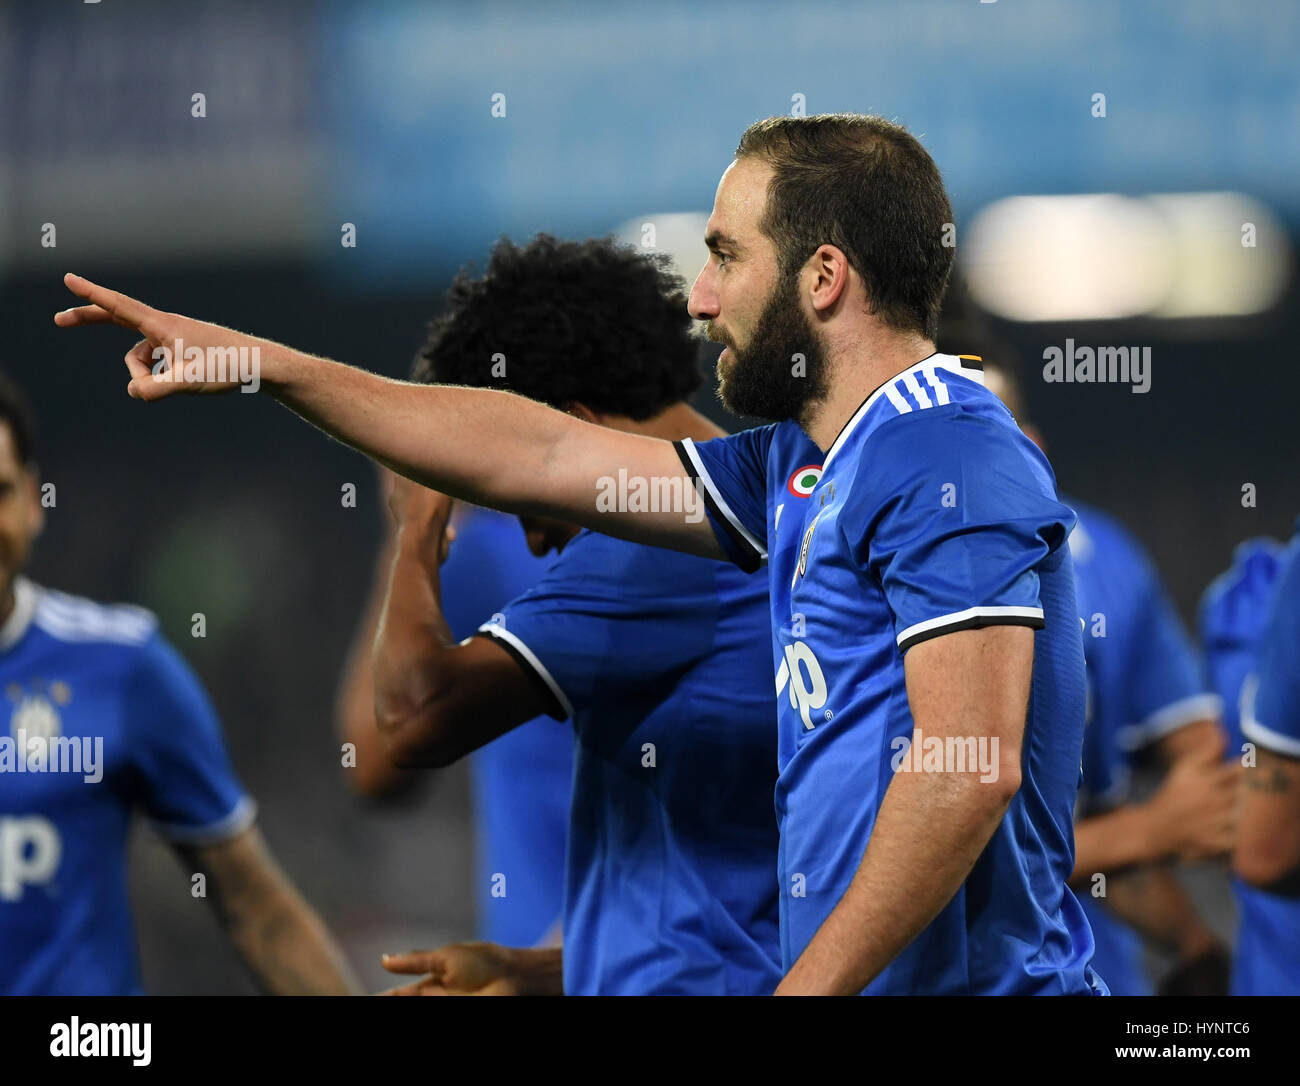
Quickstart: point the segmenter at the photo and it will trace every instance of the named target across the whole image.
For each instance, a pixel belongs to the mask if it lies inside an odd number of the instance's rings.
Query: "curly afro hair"
[[[36,451],[37,426],[34,412],[24,392],[7,374],[0,372],[0,423],[7,423],[10,429],[16,458],[23,467],[30,467],[34,464]]]
[[[431,322],[428,337],[413,366],[412,381],[503,388],[563,409],[578,402],[597,412],[644,420],[693,394],[702,383],[696,338],[692,335],[685,283],[670,270],[668,258],[617,245],[612,238],[565,241],[541,233],[522,249],[505,237],[494,246],[485,275],[476,279],[463,269],[449,290],[447,311]]]

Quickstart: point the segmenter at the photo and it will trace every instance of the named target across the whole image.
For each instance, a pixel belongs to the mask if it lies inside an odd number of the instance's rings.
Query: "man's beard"
[[[826,388],[825,353],[820,339],[800,307],[797,286],[797,276],[791,275],[780,279],[759,316],[755,330],[743,354],[728,340],[729,368],[724,377],[721,361],[718,368],[719,396],[725,407],[734,413],[778,421],[803,418],[811,402],[824,399]]]

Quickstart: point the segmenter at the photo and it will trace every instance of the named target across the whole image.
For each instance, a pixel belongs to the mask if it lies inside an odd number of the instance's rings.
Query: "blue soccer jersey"
[[[823,458],[795,423],[785,422],[700,444],[679,442],[683,463],[703,484],[717,537],[735,562],[751,570],[767,557],[779,718],[779,777],[775,800],[781,835],[781,938],[783,963],[788,970],[839,901],[857,870],[895,767],[927,766],[907,745],[914,733],[903,668],[904,653],[924,639],[983,625],[1013,623],[1036,628],[1032,689],[1023,742],[1021,788],[965,883],[938,916],[866,989],[868,994],[1085,993],[1105,990],[1088,966],[1094,948],[1085,915],[1066,885],[1073,866],[1072,810],[1080,774],[1085,708],[1084,658],[1067,540],[1075,515],[1057,500],[1050,466],[973,369],[954,356],[931,355],[867,397]],[[961,750],[968,766],[997,762],[973,737]]]
[[[15,583],[15,606],[0,633],[0,681],[8,706],[8,721],[0,727],[0,991],[9,994],[139,994],[141,987],[133,922],[127,889],[126,835],[133,811],[141,808],[164,838],[189,846],[217,843],[243,832],[254,820],[254,806],[237,781],[225,751],[216,714],[192,671],[158,633],[154,617],[139,608],[103,605],[44,589],[20,577]]]
[[[771,801],[776,774],[776,732],[766,631],[767,583],[724,564],[584,532],[573,538],[543,581],[482,628],[536,677],[557,719],[572,719],[576,743],[564,904],[564,985],[566,994],[770,994],[778,982],[777,829]]]
[[[1197,720],[1217,718],[1221,699],[1205,690],[1195,652],[1149,559],[1135,539],[1116,521],[1097,510],[1065,497],[1079,518],[1070,538],[1079,613],[1084,622],[1084,644],[1089,691],[1084,748],[1084,773],[1076,810],[1082,819],[1130,802],[1130,778],[1136,751]],[[1144,965],[1141,937],[1089,894],[1081,895],[1096,944],[1093,966],[1115,995],[1151,995],[1153,989]]]
[[[1300,758],[1300,529],[1285,551],[1271,540],[1252,540],[1236,548],[1234,567],[1211,584],[1201,607],[1201,627],[1208,673],[1219,686],[1229,715],[1238,716],[1241,741],[1290,758]],[[1238,908],[1238,930],[1231,986],[1233,995],[1300,995],[1300,899],[1265,892],[1234,877],[1233,888]],[[1229,754],[1241,758],[1240,747]]]
[[[562,906],[565,842],[572,770],[572,734],[546,717],[524,723],[473,753],[470,763],[476,838],[475,879],[479,938],[511,946],[531,946],[558,933]],[[518,518],[462,504],[455,516],[456,539],[441,571],[442,611],[454,638],[468,637],[509,601],[534,586],[553,562],[530,555]]]
[[[1227,758],[1240,760],[1244,741],[1241,730],[1240,699],[1248,675],[1256,669],[1260,645],[1275,592],[1285,546],[1272,538],[1257,538],[1240,543],[1235,549],[1231,568],[1216,578],[1206,590],[1199,608],[1198,625],[1207,681],[1222,700],[1222,720],[1228,736]]]

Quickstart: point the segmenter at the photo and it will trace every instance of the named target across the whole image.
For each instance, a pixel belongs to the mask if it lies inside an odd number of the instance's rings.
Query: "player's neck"
[[[825,398],[810,405],[806,414],[798,420],[806,433],[824,452],[828,450],[850,419],[868,397],[889,380],[935,352],[934,344],[923,336],[890,334],[858,342],[832,354],[828,361],[828,392]]]
[[[13,614],[16,603],[15,580],[11,580],[0,595],[0,629],[5,625]]]

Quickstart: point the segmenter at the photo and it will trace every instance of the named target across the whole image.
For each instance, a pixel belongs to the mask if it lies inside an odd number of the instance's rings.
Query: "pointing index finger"
[[[149,336],[155,310],[141,302],[128,296],[98,285],[83,277],[68,272],[64,278],[65,285],[75,294],[97,305],[111,316],[115,322],[132,327]]]

